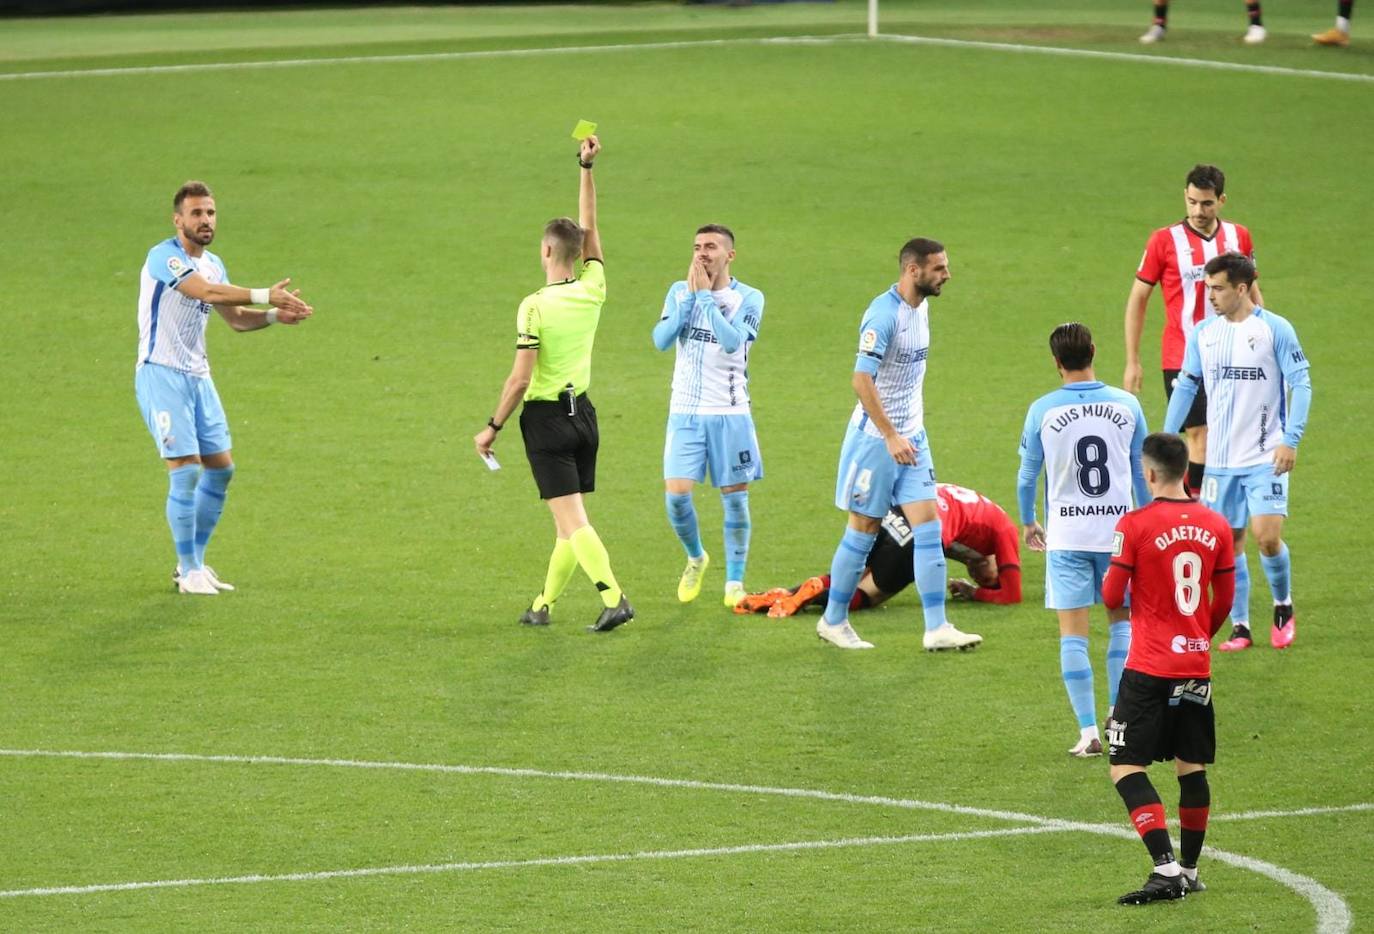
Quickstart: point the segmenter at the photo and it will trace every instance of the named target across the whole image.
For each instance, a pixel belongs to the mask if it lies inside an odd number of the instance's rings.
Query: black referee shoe
[[[628,622],[634,618],[635,612],[624,593],[616,606],[603,609],[595,624],[587,627],[589,632],[608,632]]]
[[[536,610],[533,606],[528,609],[520,616],[519,621],[522,625],[531,626],[546,626],[550,625],[549,607],[546,605]]]
[[[1157,901],[1182,899],[1188,894],[1181,875],[1172,877],[1152,873],[1140,890],[1130,892],[1118,898],[1118,904],[1127,905],[1145,904]]]

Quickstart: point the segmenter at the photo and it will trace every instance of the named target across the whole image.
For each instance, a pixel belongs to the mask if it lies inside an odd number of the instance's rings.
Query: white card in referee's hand
[[[488,452],[489,453],[478,455],[482,458],[489,470],[494,471],[500,470],[501,466],[492,453]]]

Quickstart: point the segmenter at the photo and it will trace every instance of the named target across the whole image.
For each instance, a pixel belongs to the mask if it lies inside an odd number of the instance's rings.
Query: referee
[[[579,222],[560,217],[546,224],[540,249],[547,285],[523,299],[518,309],[515,359],[494,414],[474,437],[477,453],[485,458],[521,398],[524,402],[519,421],[528,459],[541,497],[553,515],[557,536],[542,590],[519,620],[525,625],[548,626],[552,608],[579,564],[599,592],[605,607],[590,631],[607,632],[633,619],[635,613],[612,573],[608,553],[588,520],[583,497],[594,490],[599,436],[595,409],[587,396],[595,334],[606,292],[604,266],[596,219],[596,196],[591,168],[600,148],[597,136],[589,136],[580,146]]]

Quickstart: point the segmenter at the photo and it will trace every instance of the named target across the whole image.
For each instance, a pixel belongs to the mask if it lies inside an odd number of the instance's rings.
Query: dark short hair
[[[728,227],[719,224],[705,224],[696,231],[696,235],[705,234],[717,234],[723,236],[728,239],[732,249],[736,240],[733,233]]]
[[[213,193],[205,183],[197,180],[188,180],[175,192],[173,203],[174,211],[179,212],[183,201],[188,197],[214,197]]]
[[[1166,483],[1178,482],[1186,475],[1189,459],[1187,444],[1178,434],[1160,433],[1149,434],[1143,441],[1142,456]]]
[[[561,217],[549,221],[544,228],[544,238],[551,241],[553,245],[554,258],[561,262],[576,261],[581,255],[586,231],[569,217]]]
[[[1060,324],[1050,335],[1049,346],[1056,361],[1067,370],[1081,370],[1091,365],[1095,352],[1091,330],[1086,325],[1076,322]]]
[[[1256,270],[1253,262],[1247,257],[1232,250],[1218,255],[1209,261],[1205,267],[1205,273],[1209,276],[1225,272],[1229,285],[1243,285],[1248,288],[1256,279]]]
[[[1217,166],[1208,164],[1197,164],[1187,175],[1185,187],[1192,186],[1202,190],[1212,190],[1218,196],[1224,195],[1225,176],[1222,170]]]
[[[945,252],[945,247],[937,241],[926,238],[913,238],[905,243],[899,252],[899,268],[903,269],[913,262],[920,266],[924,266],[927,258],[932,255]]]

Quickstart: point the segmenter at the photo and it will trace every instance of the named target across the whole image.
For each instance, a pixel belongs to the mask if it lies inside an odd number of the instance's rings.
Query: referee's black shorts
[[[526,401],[520,415],[520,425],[528,460],[541,498],[546,500],[575,493],[589,493],[594,490],[599,434],[595,409],[586,394],[576,396],[576,413],[570,417],[562,401]]]
[[[1197,388],[1197,393],[1190,409],[1183,423],[1183,428],[1205,427],[1207,423],[1207,400],[1204,386],[1199,380]],[[1181,371],[1177,369],[1165,369],[1163,373],[1164,384],[1166,392],[1166,401],[1171,398]]]
[[[1153,762],[1174,759],[1197,764],[1209,764],[1215,761],[1215,722],[1210,678],[1172,679],[1153,676],[1126,667],[1121,676],[1117,700],[1107,725],[1110,764],[1148,766]]]

